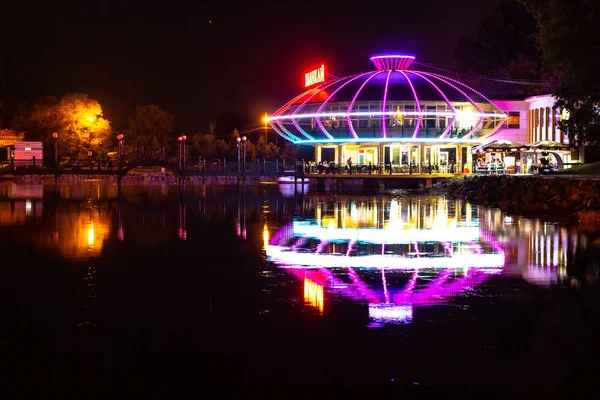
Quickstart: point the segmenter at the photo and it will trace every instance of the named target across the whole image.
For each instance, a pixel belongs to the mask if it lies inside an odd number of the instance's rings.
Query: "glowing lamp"
[[[243,136],[242,139],[244,142],[248,139],[247,138],[246,136]]]
[[[55,131],[52,135],[53,138],[56,139],[58,138],[58,133],[56,132]]]
[[[122,140],[124,136],[123,134],[119,134],[118,136],[117,134],[117,139],[120,140]]]
[[[241,138],[238,137],[236,140],[239,144],[241,142]]]

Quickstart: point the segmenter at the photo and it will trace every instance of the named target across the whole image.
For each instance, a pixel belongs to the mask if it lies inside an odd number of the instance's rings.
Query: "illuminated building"
[[[392,165],[393,172],[408,172],[405,167],[412,166],[420,170],[433,165],[439,166],[438,172],[470,172],[473,160],[472,151],[474,147],[499,139],[506,139],[526,144],[549,139],[563,144],[568,140],[556,126],[560,115],[553,106],[553,96],[537,96],[521,100],[491,100],[482,93],[455,79],[439,74],[416,69],[413,63],[415,57],[408,55],[384,55],[370,58],[377,70],[337,78],[327,74],[324,65],[303,75],[307,90],[275,111],[266,119],[279,135],[295,144],[313,145],[315,149],[315,161],[343,164],[350,158],[355,165]]]

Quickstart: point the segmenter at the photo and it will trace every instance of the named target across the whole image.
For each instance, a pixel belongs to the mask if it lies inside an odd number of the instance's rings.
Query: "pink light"
[[[405,70],[411,65],[415,58],[414,56],[406,55],[383,55],[371,57],[371,60],[379,70],[390,70],[388,71],[397,70]]]
[[[342,81],[348,79],[355,77],[357,75],[351,75],[334,81],[323,85],[319,87],[319,90],[314,93],[310,96],[291,113],[292,117],[296,115],[299,110],[316,95],[329,87]],[[321,128],[322,133],[330,139],[334,138],[328,132]],[[307,133],[302,130],[301,131],[305,136],[310,137]]]
[[[386,108],[387,95],[390,77],[391,77],[392,71],[390,70],[387,77],[385,87],[383,100],[382,107],[382,112],[385,112]],[[385,115],[382,115],[382,134],[383,138],[387,138],[385,122],[386,120]]]
[[[413,93],[415,100],[415,104],[419,113],[421,113],[421,109],[419,100],[413,85],[409,78],[408,77],[405,72],[401,71],[400,71],[404,76],[408,83]],[[422,120],[422,116],[419,114],[417,121],[415,125],[415,130],[413,134],[413,138],[416,138],[417,135],[421,125]]]
[[[376,72],[367,79],[365,81],[358,90],[349,105],[348,110],[347,108],[347,113],[350,113],[354,105],[354,104],[360,93],[366,84],[378,74],[380,72]],[[356,133],[352,124],[351,118],[349,114],[346,118],[347,120],[347,124],[350,131],[353,136],[358,139],[358,135]]]
[[[437,85],[430,80],[424,76],[414,71],[407,71],[420,77],[432,85],[440,94],[444,99],[454,114],[456,114],[456,111],[453,105],[448,99],[446,96]],[[453,127],[453,125],[456,120],[456,115],[454,115],[445,130],[442,134],[440,138],[445,138]]]
[[[359,78],[371,73],[371,72],[367,73],[360,74],[356,76],[344,83],[335,90],[321,105],[317,110],[316,112],[317,114],[321,112],[321,111],[325,106],[328,101],[340,90],[348,84],[353,81]],[[330,135],[322,124],[320,120],[320,118],[315,118],[315,120],[319,128],[326,136],[330,136]]]

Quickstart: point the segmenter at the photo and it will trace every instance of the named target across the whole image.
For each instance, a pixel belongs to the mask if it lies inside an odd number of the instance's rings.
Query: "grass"
[[[552,173],[555,175],[600,175],[600,162],[596,162],[592,163],[584,164],[583,165],[559,171]]]

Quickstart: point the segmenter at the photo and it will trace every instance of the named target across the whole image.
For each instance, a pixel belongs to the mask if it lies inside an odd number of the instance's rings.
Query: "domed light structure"
[[[481,93],[457,80],[438,74],[410,69],[415,57],[410,55],[380,55],[370,58],[378,70],[348,76],[324,82],[291,100],[267,118],[273,129],[283,137],[295,143],[305,144],[335,142],[389,142],[394,141],[413,142],[457,142],[478,143],[502,127],[507,118],[506,113]]]

